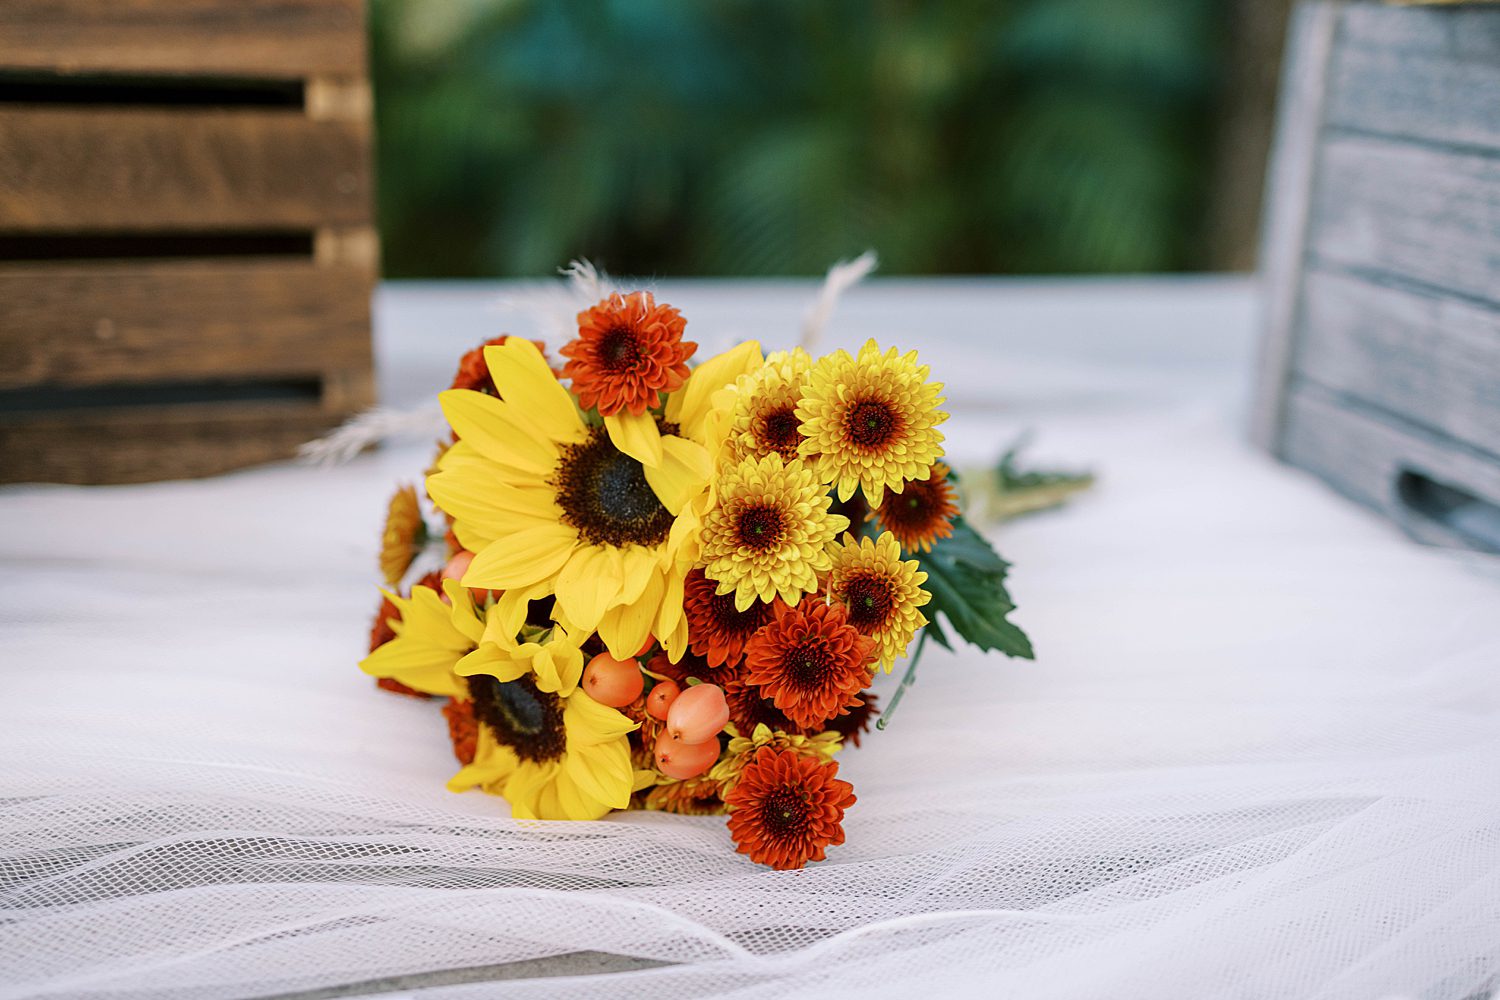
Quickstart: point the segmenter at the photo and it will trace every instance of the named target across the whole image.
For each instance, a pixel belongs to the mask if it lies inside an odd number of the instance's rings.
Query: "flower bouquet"
[[[387,585],[362,669],[393,692],[441,699],[459,769],[447,785],[504,796],[517,819],[592,820],[627,807],[727,817],[738,851],[777,869],[800,868],[843,841],[842,817],[856,799],[835,757],[867,733],[877,710],[872,680],[929,638],[947,646],[952,632],[983,648],[1030,658],[1027,637],[1010,622],[1004,563],[958,513],[954,475],[943,462],[942,389],[916,357],[868,343],[854,356],[841,349],[818,359],[801,348],[769,354],[747,341],[697,365],[680,311],[642,292],[610,294],[582,313],[557,369],[537,342],[504,335],[466,353],[439,404],[451,430],[426,476],[425,500],[408,485],[391,502],[380,558]],[[911,679],[915,657],[885,716]]]

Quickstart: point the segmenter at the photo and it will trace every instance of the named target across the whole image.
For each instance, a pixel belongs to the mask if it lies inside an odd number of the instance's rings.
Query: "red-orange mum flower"
[[[813,729],[859,703],[856,695],[869,683],[874,643],[849,624],[844,607],[805,599],[795,607],[779,607],[776,619],[762,628],[747,644],[745,654],[745,680],[758,687],[792,722]]]
[[[839,764],[789,750],[779,751],[770,746],[761,748],[743,770],[737,783],[724,799],[731,813],[727,825],[740,853],[747,854],[752,861],[780,870],[800,869],[809,861],[823,861],[827,846],[843,844],[845,838],[841,823],[845,810],[856,802],[851,783],[836,778]]]
[[[865,690],[860,696],[861,705],[850,708],[848,713],[835,718],[828,723],[826,729],[841,734],[846,742],[859,747],[862,734],[867,732],[879,711],[876,707],[877,695],[872,691]]]
[[[459,763],[466,766],[475,760],[478,732],[478,724],[474,715],[472,702],[450,699],[443,709],[443,713],[447,721],[454,754]]]
[[[773,731],[779,731],[792,735],[808,735],[807,731],[793,722],[765,696],[761,689],[737,677],[730,677],[722,683],[730,713],[730,719],[740,734],[746,736],[753,734],[757,725],[763,724]]]
[[[454,389],[468,389],[482,392],[495,396],[499,394],[488,368],[484,355],[484,347],[502,345],[509,339],[509,335],[503,335],[486,341],[463,355],[451,386]],[[531,342],[545,355],[544,345],[540,340]]]
[[[906,482],[903,491],[897,494],[887,493],[876,513],[880,527],[894,535],[903,549],[910,551],[929,551],[936,540],[952,536],[952,520],[959,512],[954,490],[948,479],[949,469],[943,462],[934,463],[928,478]]]
[[[658,404],[660,393],[678,389],[690,373],[686,362],[698,345],[681,340],[687,322],[674,307],[656,304],[650,292],[636,292],[624,297],[617,293],[578,316],[579,336],[560,350],[568,359],[561,373],[570,379],[581,408],[597,408],[602,416],[612,416],[625,409],[637,417]]]
[[[754,634],[774,617],[773,606],[756,601],[744,611],[737,611],[734,592],[721,595],[715,593],[717,584],[707,578],[702,569],[694,569],[685,577],[684,612],[688,625],[689,646],[692,652],[702,657],[709,667],[736,667],[742,658],[745,645]]]

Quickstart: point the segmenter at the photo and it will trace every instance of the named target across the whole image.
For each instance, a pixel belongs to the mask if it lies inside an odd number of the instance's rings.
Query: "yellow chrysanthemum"
[[[651,635],[679,657],[687,639],[681,610],[684,564],[678,553],[700,516],[691,503],[707,490],[711,460],[704,443],[711,430],[712,397],[761,360],[758,344],[746,343],[701,365],[667,401],[663,414],[623,412],[603,419],[603,428],[586,421],[533,344],[516,337],[484,350],[500,398],[469,390],[449,390],[438,397],[459,440],[439,461],[439,471],[427,480],[430,496],[454,521],[453,530],[463,547],[477,554],[462,579],[468,587],[524,592],[532,598],[556,594],[560,618],[584,633],[597,631],[615,657],[631,657]]]
[[[802,439],[796,408],[813,362],[811,356],[800,347],[787,352],[776,352],[769,356],[764,365],[739,379],[731,419],[731,459],[760,458],[772,453],[780,454],[787,462],[797,458]]]
[[[721,796],[733,788],[745,766],[761,748],[769,746],[779,750],[791,750],[827,761],[831,759],[843,746],[841,733],[829,730],[810,736],[788,734],[779,730],[773,730],[764,724],[758,724],[749,736],[740,735],[731,724],[728,728],[732,736],[720,759],[708,773],[707,778],[718,783]]]
[[[736,609],[744,611],[757,599],[769,603],[778,597],[793,605],[818,587],[817,575],[830,567],[830,542],[849,525],[846,517],[828,512],[832,500],[814,474],[800,459],[787,463],[775,452],[759,460],[748,458],[735,465],[722,467],[717,483],[717,505],[707,513],[702,530],[702,556],[707,577],[717,582],[717,594],[735,593]]]
[[[900,493],[906,481],[927,476],[929,467],[942,455],[943,434],[935,428],[948,416],[935,408],[943,402],[940,383],[927,382],[929,368],[919,364],[915,350],[901,357],[894,348],[883,354],[874,340],[869,340],[854,358],[842,349],[819,360],[810,373],[796,412],[805,439],[800,446],[801,454],[813,464],[823,483],[835,484],[840,501],[848,500],[859,487],[873,506],[879,506],[887,489]]]
[[[361,670],[377,678],[390,678],[423,693],[462,698],[467,697],[463,679],[454,672],[458,662],[477,647],[484,633],[484,623],[476,610],[469,591],[456,581],[448,580],[443,583],[448,604],[431,587],[413,586],[411,598],[403,598],[387,591],[385,595],[399,611],[399,620],[391,619],[390,626],[396,637],[380,646],[360,663]]]
[[[904,654],[916,631],[928,623],[920,608],[931,600],[931,595],[920,587],[928,578],[916,560],[902,560],[900,545],[892,533],[883,531],[876,542],[865,536],[856,541],[847,535],[835,550],[827,582],[829,600],[845,605],[849,625],[875,641],[879,666],[889,673],[897,657]]]
[[[379,564],[386,584],[393,586],[399,583],[426,540],[426,527],[414,486],[406,485],[397,489],[390,500],[382,538]]]
[[[466,694],[478,725],[474,759],[447,782],[452,791],[463,791],[476,786],[507,799],[517,819],[594,820],[614,809],[626,809],[637,783],[626,735],[638,725],[614,709],[598,704],[579,687],[567,696],[540,689],[537,675],[516,660],[498,676],[486,673],[468,678]]]

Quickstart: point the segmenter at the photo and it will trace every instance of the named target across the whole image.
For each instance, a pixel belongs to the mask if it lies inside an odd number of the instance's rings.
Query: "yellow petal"
[[[585,427],[569,394],[558,382],[535,345],[523,338],[511,337],[502,345],[485,347],[484,356],[492,377],[504,401],[511,404],[517,417],[554,442],[576,442],[585,438]]]
[[[658,439],[664,455],[656,466],[645,466],[644,471],[645,478],[665,508],[674,516],[678,515],[692,498],[706,487],[711,471],[711,463],[708,451],[701,445],[674,435],[669,435]]]
[[[563,524],[544,524],[529,527],[502,540],[493,542],[478,553],[461,580],[466,587],[497,589],[503,590],[524,587],[546,580],[562,569],[577,546],[577,532]]]
[[[461,440],[492,461],[539,474],[548,474],[558,461],[558,450],[550,439],[530,432],[530,426],[511,404],[473,390],[457,389],[440,392],[438,399],[447,420]]]
[[[459,660],[453,671],[461,676],[489,675],[505,682],[516,680],[529,672],[529,664],[509,657],[498,647],[489,644],[479,647]]]
[[[592,631],[622,586],[623,571],[620,551],[612,547],[581,545],[559,573],[555,589],[559,605],[568,621],[585,630]]]
[[[601,620],[597,631],[616,660],[634,657],[650,636],[652,627],[666,589],[664,575],[658,571],[651,574],[643,591],[631,603],[616,606],[608,611]]]
[[[757,341],[746,341],[697,366],[680,389],[669,397],[665,411],[666,419],[679,424],[683,434],[696,440],[702,440],[702,421],[711,408],[711,397],[719,390],[735,382],[740,375],[747,373],[764,362],[760,347]]]
[[[628,807],[630,792],[630,777],[627,751],[622,772],[606,765],[612,755],[597,752],[581,753],[574,752],[569,754],[564,763],[564,772],[584,795],[595,803],[611,808],[622,809]]]
[[[653,414],[648,411],[638,416],[623,411],[615,415],[603,417],[604,423],[611,441],[619,451],[635,459],[648,469],[661,464],[663,455],[661,436]]]

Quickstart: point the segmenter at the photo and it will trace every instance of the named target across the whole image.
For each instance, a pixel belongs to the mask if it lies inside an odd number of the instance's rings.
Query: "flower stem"
[[[928,639],[928,632],[924,629],[899,685],[889,704],[876,723],[876,728],[883,731],[895,713],[907,689],[914,682],[916,669]]]

